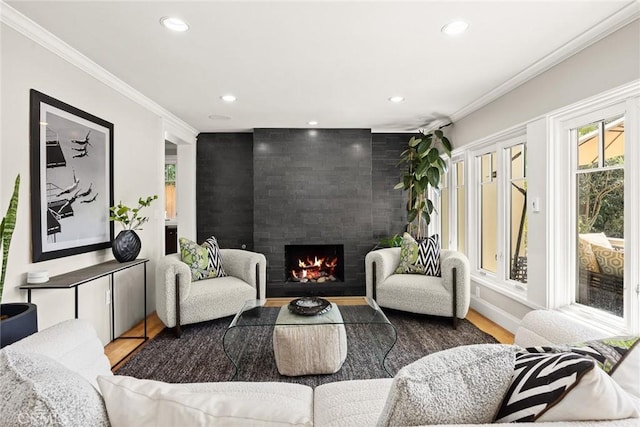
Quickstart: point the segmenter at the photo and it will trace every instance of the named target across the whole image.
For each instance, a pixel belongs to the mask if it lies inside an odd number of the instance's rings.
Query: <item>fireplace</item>
[[[344,282],[344,246],[331,244],[311,245],[285,245],[285,277],[287,282],[292,283],[309,286],[317,286],[326,283]]]

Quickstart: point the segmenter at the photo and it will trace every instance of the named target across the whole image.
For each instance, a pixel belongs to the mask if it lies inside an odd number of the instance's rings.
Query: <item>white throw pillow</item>
[[[378,422],[378,426],[403,426],[437,424],[458,424],[491,423],[509,386],[513,372],[517,347],[511,345],[489,344],[481,344],[458,347],[432,354],[402,368],[394,378],[386,403]]]
[[[9,346],[0,351],[0,426],[57,426],[61,427],[90,426],[108,426],[109,424],[103,400],[97,390],[79,374],[68,369],[56,361],[44,355],[17,351]]]
[[[206,392],[192,392],[185,389],[184,385],[167,383],[116,375],[111,377],[105,376],[98,377],[98,382],[103,395],[109,418],[112,427],[128,427],[133,425],[140,427],[185,426],[194,425],[239,426],[312,426],[314,421],[305,413],[299,413],[287,407],[275,407],[268,403],[255,400],[228,397],[220,393]]]

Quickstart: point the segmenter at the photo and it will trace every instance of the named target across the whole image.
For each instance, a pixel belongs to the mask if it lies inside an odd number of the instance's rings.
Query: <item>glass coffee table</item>
[[[247,364],[264,363],[264,358],[276,359],[280,374],[292,376],[331,373],[340,368],[348,352],[366,352],[369,358],[374,357],[384,374],[393,376],[386,365],[386,357],[395,344],[397,337],[396,330],[374,300],[363,297],[352,301],[342,299],[324,314],[306,315],[291,313],[288,308],[288,302],[273,302],[266,300],[248,300],[235,316],[223,336],[223,350],[233,365],[234,371],[231,379],[243,379],[241,374]],[[264,348],[257,343],[268,339],[273,341],[273,353],[260,355],[251,354],[257,347]],[[316,362],[311,366],[294,368],[284,372],[281,368],[285,365],[298,363],[303,359],[308,360],[316,358]],[[329,371],[316,370],[318,365],[331,365],[335,369]],[[330,360],[323,360],[324,356],[318,354],[326,351],[326,347],[335,347],[328,350]],[[288,354],[292,351],[309,352],[305,355]],[[251,376],[252,367],[247,367],[247,377]],[[314,348],[314,344],[323,348]],[[356,345],[354,336],[359,341]]]

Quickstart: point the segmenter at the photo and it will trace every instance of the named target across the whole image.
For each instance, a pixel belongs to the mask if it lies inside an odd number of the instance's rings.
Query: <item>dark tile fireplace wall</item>
[[[214,234],[223,248],[240,248],[243,244],[249,249],[264,253],[268,262],[268,281],[284,282],[284,244],[344,244],[346,285],[354,295],[364,294],[364,256],[380,239],[403,231],[405,223],[402,191],[392,189],[402,176],[395,166],[410,134],[372,134],[369,129],[255,129],[253,134],[241,133],[203,133],[198,136],[197,151],[197,226],[199,242]]]

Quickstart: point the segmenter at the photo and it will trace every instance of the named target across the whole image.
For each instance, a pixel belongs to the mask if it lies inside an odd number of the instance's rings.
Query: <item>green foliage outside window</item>
[[[579,174],[578,179],[579,204],[578,209],[578,233],[604,232],[609,237],[624,238],[624,168],[612,169],[598,170]],[[624,164],[624,156],[620,156],[609,159],[605,162],[605,167],[620,165]],[[598,164],[594,163],[590,167],[596,168]]]

